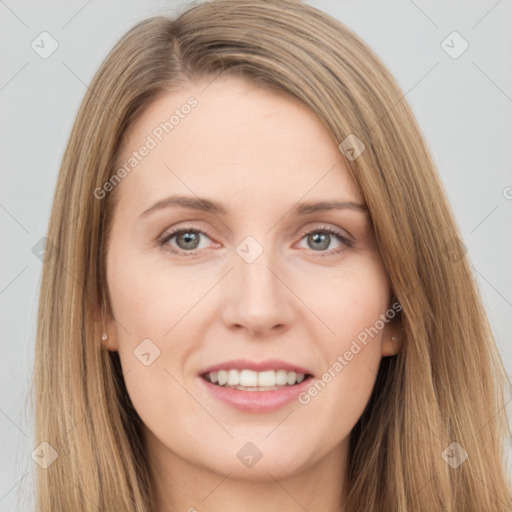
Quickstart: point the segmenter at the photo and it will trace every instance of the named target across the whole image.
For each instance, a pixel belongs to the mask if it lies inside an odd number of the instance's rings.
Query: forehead
[[[122,200],[143,204],[172,193],[192,193],[199,196],[217,197],[224,202],[246,204],[248,200],[263,201],[270,196],[291,203],[298,201],[306,194],[316,197],[326,196],[361,201],[361,195],[335,142],[319,118],[297,100],[283,93],[278,94],[261,89],[239,78],[225,77],[216,79],[208,85],[191,83],[185,84],[178,90],[164,94],[148,106],[128,132],[118,164],[129,169],[119,186]]]

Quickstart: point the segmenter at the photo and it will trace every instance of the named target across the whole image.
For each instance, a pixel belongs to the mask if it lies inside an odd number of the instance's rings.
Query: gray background
[[[0,274],[0,310],[2,325],[0,369],[0,511],[29,510],[33,496],[32,421],[27,392],[31,376],[41,263],[32,249],[45,234],[59,166],[78,106],[96,69],[118,38],[137,21],[156,14],[173,14],[176,6],[187,2],[159,1],[30,1],[0,0],[0,152],[1,164],[0,215],[2,243]],[[335,16],[355,31],[380,55],[400,84],[421,125],[450,198],[509,376],[512,370],[512,233],[512,72],[512,0],[472,1],[422,1],[317,0],[306,2]],[[469,43],[469,48],[456,59],[447,54],[440,44],[455,30]],[[44,60],[30,45],[45,30],[59,43],[56,51]],[[462,46],[447,39],[454,51]]]

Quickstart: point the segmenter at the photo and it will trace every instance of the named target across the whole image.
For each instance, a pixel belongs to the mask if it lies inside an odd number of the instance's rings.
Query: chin
[[[303,439],[288,432],[286,441],[282,441],[276,436],[274,440],[270,439],[276,433],[270,434],[270,438],[264,439],[268,435],[268,431],[258,436],[249,435],[242,438],[230,439],[229,442],[215,444],[215,448],[199,449],[203,454],[209,452],[208,460],[197,460],[194,464],[199,464],[208,470],[225,476],[229,474],[231,479],[265,481],[274,478],[279,479],[289,477],[299,473],[310,465],[314,465],[319,454],[318,450],[308,450]]]

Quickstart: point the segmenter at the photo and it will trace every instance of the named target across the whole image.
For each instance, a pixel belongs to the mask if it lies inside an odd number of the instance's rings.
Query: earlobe
[[[102,328],[101,341],[104,348],[110,351],[117,351],[118,349],[117,334],[115,326],[115,322],[111,316],[109,315],[102,324]]]
[[[403,343],[404,335],[402,328],[401,313],[403,308],[395,295],[392,295],[390,305],[386,313],[387,321],[383,331],[382,342],[382,357],[393,356],[397,354],[401,351]]]
[[[399,353],[402,347],[403,341],[403,336],[397,333],[389,333],[384,336],[382,348],[382,357],[391,356],[395,355]]]
[[[109,338],[107,333],[103,333],[101,340],[102,346],[103,348],[109,351],[113,351],[113,352],[117,351],[117,344],[116,339],[112,340]]]
[[[94,319],[95,317],[95,335],[100,339],[101,347],[110,351],[118,351],[116,332],[114,322],[110,315],[107,316],[105,303],[100,308],[95,310]]]

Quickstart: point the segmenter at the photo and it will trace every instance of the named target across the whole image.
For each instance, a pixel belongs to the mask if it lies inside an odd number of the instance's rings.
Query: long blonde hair
[[[36,445],[46,441],[59,455],[46,469],[37,468],[37,500],[39,512],[74,511],[106,511],[149,512],[157,499],[141,436],[141,422],[127,394],[118,354],[102,349],[93,311],[110,306],[105,283],[105,252],[117,191],[99,200],[93,193],[114,174],[125,134],[139,114],[159,95],[175,90],[188,81],[212,79],[222,74],[241,76],[265,89],[288,93],[309,107],[322,120],[337,146],[352,133],[366,146],[361,156],[346,161],[364,197],[393,292],[402,305],[401,322],[404,341],[400,354],[383,359],[369,404],[352,432],[347,472],[346,512],[510,511],[512,502],[505,461],[505,443],[510,433],[503,406],[506,376],[451,212],[432,159],[414,116],[394,78],[368,46],[343,24],[299,0],[213,0],[188,6],[176,18],[154,17],[132,27],[109,54],[92,81],[78,113],[61,166],[48,231],[52,249],[44,260],[39,306],[33,389],[36,424]],[[446,450],[465,450],[469,456],[456,469],[446,462]]]

